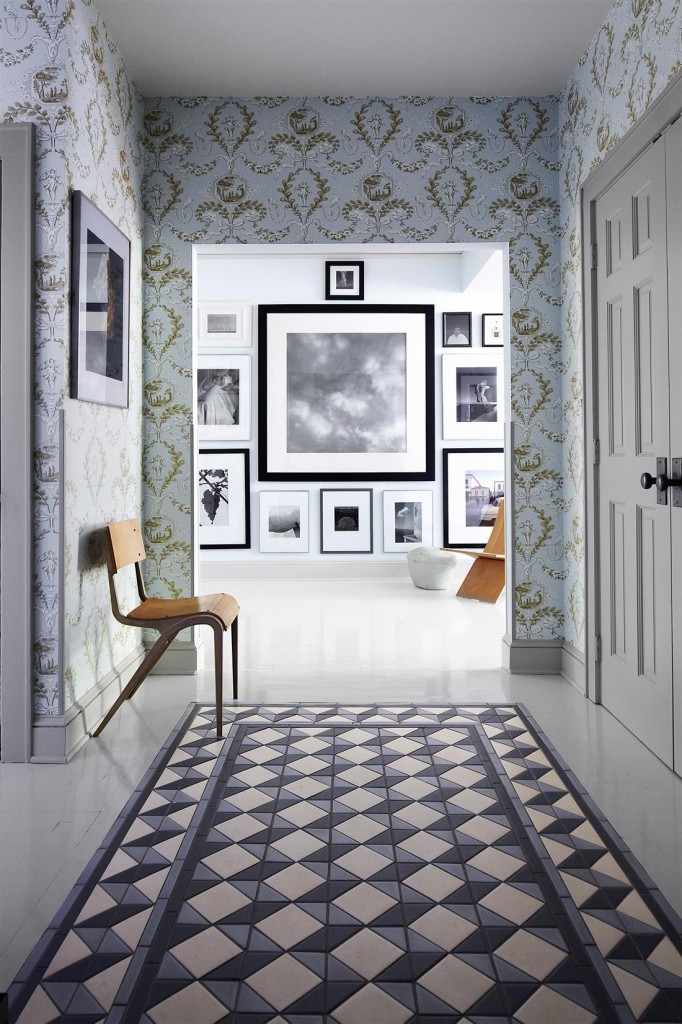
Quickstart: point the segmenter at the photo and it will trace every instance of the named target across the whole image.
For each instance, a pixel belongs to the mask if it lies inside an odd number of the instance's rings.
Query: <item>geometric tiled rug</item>
[[[22,1024],[143,1022],[147,1024],[499,1024],[572,1024],[682,1021],[682,946],[679,920],[521,706],[397,706],[307,704],[259,707],[234,705],[225,708],[226,736],[218,741],[211,707],[192,704],[9,991],[11,1020]]]

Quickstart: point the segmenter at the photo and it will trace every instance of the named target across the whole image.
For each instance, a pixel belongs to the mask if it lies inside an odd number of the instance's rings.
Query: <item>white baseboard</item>
[[[564,644],[563,640],[542,640],[512,639],[508,634],[503,637],[502,646],[502,667],[512,674],[560,674],[562,669],[562,653]]]
[[[32,752],[31,761],[35,763],[67,763],[85,743],[94,729],[120,694],[142,661],[146,653],[142,645],[138,645],[133,652],[60,716],[40,716],[34,720],[32,732]]]
[[[561,663],[561,673],[581,694],[586,695],[586,669],[585,654],[569,643],[565,641],[563,645]]]
[[[174,640],[169,648],[152,670],[151,674],[172,675],[192,675],[196,673],[199,666],[198,653],[199,641],[192,640],[186,641]],[[144,640],[145,649],[148,650],[154,645],[155,639]]]
[[[325,560],[310,560],[206,561],[201,561],[200,574],[202,581],[259,580],[314,580],[381,579],[398,580],[409,579],[406,557],[399,560],[336,560],[331,556]]]

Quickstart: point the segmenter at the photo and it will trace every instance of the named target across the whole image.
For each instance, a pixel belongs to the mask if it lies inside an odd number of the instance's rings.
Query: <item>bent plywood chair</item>
[[[496,519],[485,547],[482,551],[451,548],[443,548],[443,550],[456,552],[474,558],[474,563],[469,570],[458,591],[456,596],[492,603],[496,602],[505,584],[504,519],[504,500],[500,500]]]
[[[146,557],[139,520],[133,519],[111,524],[105,528],[110,593],[113,615],[122,624],[159,631],[160,635],[131,679],[92,735],[98,736],[124,701],[131,698],[178,633],[185,628],[201,625],[212,626],[214,633],[216,715],[216,726],[218,737],[222,735],[223,634],[230,626],[231,632],[233,684],[233,698],[238,698],[238,657],[237,653],[239,604],[232,596],[219,594],[179,599],[165,599],[149,598],[146,593],[140,564]],[[119,570],[131,564],[135,565],[137,588],[141,603],[127,614],[122,613],[119,606],[114,577]]]

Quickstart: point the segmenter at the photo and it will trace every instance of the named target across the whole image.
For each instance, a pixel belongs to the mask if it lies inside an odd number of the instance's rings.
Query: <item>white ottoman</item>
[[[448,588],[456,562],[456,556],[452,553],[446,552],[434,547],[421,546],[411,550],[407,556],[409,573],[415,586],[422,589],[435,590],[443,590]]]

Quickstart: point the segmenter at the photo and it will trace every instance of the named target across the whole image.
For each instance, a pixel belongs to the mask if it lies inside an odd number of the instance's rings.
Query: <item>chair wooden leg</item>
[[[231,641],[232,663],[233,689],[233,699],[237,700],[238,694],[238,617],[236,617],[232,623],[231,628]]]
[[[94,731],[90,735],[97,738],[122,704],[133,696],[136,691],[166,650],[174,638],[177,631],[161,634],[127,685]]]
[[[215,625],[214,628],[215,686],[216,714],[216,729],[218,737],[222,737],[222,701],[223,679],[223,642],[224,632],[221,625]]]

